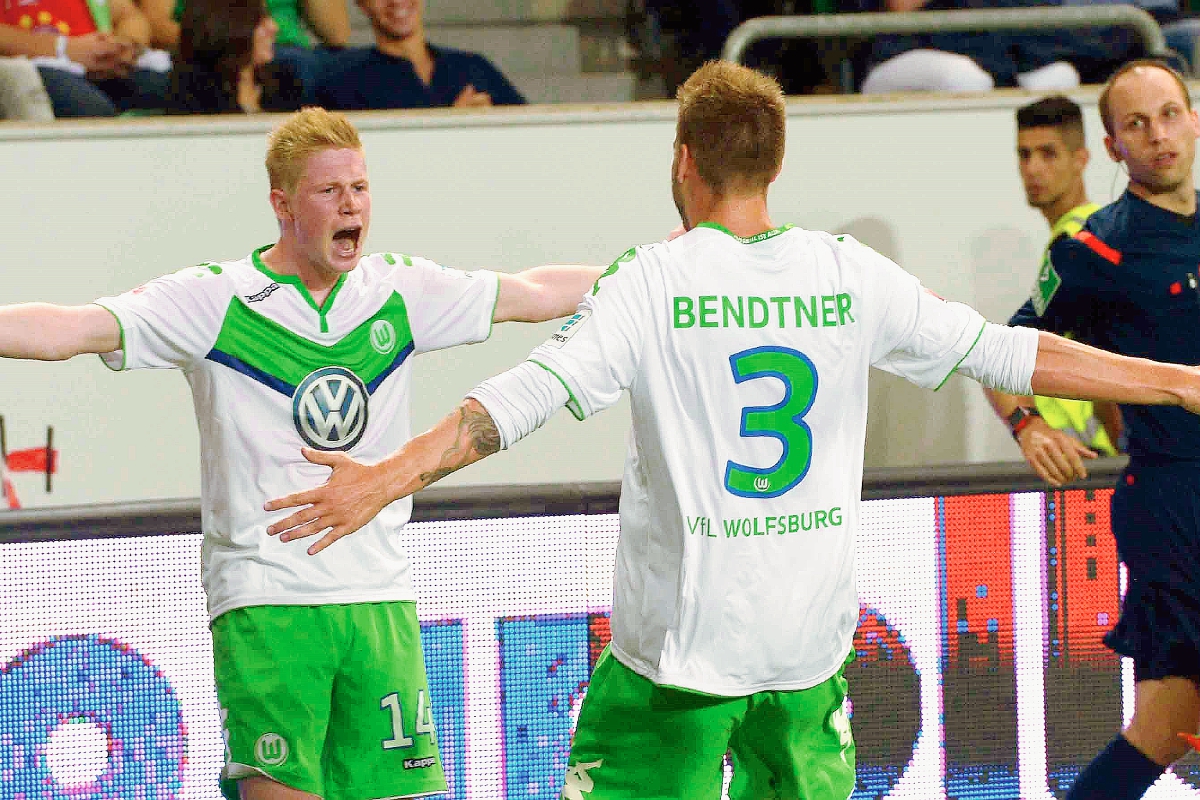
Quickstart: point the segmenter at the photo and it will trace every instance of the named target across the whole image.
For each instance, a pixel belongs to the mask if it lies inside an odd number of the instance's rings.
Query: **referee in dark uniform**
[[[1130,186],[1117,201],[1091,215],[1081,232],[1056,240],[1030,299],[1009,322],[1057,332],[1087,330],[1094,345],[1126,355],[1184,364],[1200,364],[1200,233],[1193,165],[1200,124],[1181,76],[1158,62],[1143,60],[1128,63],[1111,77],[1098,102],[1107,135],[1104,142],[1111,159],[1127,166]],[[1112,503],[1112,524],[1120,557],[1128,568],[1129,582],[1119,621],[1104,642],[1135,663],[1136,696],[1133,720],[1084,770],[1068,792],[1067,800],[1131,800],[1141,797],[1169,765],[1188,751],[1179,733],[1195,733],[1200,725],[1200,448],[1200,419],[1177,408],[1123,405],[1131,464],[1118,482]]]

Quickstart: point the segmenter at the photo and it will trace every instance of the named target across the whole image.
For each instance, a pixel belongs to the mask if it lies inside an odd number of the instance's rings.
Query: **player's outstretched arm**
[[[1195,414],[1200,414],[1200,368],[1118,355],[1048,333],[1040,331],[1035,369],[1031,381],[1033,392],[1038,395],[1144,405],[1178,405]]]
[[[499,273],[499,294],[493,316],[493,322],[519,321],[524,322],[538,322],[566,316],[574,312],[585,294],[593,285],[603,271],[603,267],[567,265],[549,265],[529,269],[515,274]]]
[[[500,450],[500,435],[494,421],[481,404],[468,398],[430,430],[411,440],[388,458],[374,465],[365,465],[342,453],[303,449],[303,455],[311,462],[331,467],[332,472],[325,485],[270,501],[263,506],[268,512],[300,507],[294,514],[268,527],[267,532],[287,541],[326,532],[307,552],[312,556],[365,525],[390,503],[407,496],[460,469]]]
[[[1083,459],[1096,459],[1098,454],[1070,435],[1055,429],[1039,416],[1028,418],[1026,425],[1014,435],[1024,458],[1039,476],[1053,486],[1061,486],[1072,481],[1086,479],[1087,471]],[[1014,395],[984,386],[984,392],[1000,420],[1005,423],[1018,407],[1033,408],[1035,403],[1033,396]]]
[[[54,361],[65,360],[80,354],[112,352],[121,348],[121,328],[112,313],[98,305],[66,306],[38,303],[28,303],[0,307],[0,357]]]

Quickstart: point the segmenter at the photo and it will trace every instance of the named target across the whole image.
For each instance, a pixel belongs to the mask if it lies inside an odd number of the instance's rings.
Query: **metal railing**
[[[972,9],[940,11],[888,12],[793,16],[769,16],[750,19],[736,27],[725,41],[722,59],[740,63],[748,47],[756,41],[775,38],[846,38],[901,33],[911,34],[990,30],[1032,30],[1103,27],[1124,27],[1132,29],[1139,37],[1148,56],[1161,58],[1171,54],[1160,26],[1148,12],[1134,5],[1056,6],[995,9]]]

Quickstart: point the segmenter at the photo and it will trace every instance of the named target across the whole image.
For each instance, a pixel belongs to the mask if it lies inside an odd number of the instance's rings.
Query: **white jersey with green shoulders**
[[[629,250],[599,279],[576,315],[529,357],[562,380],[571,396],[566,405],[580,420],[614,403],[625,389],[631,395],[632,433],[623,477],[612,618],[612,649],[618,660],[656,683],[727,696],[813,687],[837,672],[851,648],[859,610],[854,569],[867,409],[869,367],[881,367],[928,388],[940,387],[974,345],[986,323],[976,311],[935,297],[896,264],[850,238],[786,227],[743,240],[716,226],[703,225],[671,241]]]
[[[312,557],[305,552],[310,541],[282,542],[266,533],[266,526],[287,514],[264,512],[264,501],[322,484],[329,469],[306,462],[301,447],[342,451],[367,462],[382,460],[410,438],[409,397],[413,354],[488,338],[499,286],[495,272],[449,270],[424,259],[388,254],[369,255],[339,281],[320,308],[296,277],[273,274],[258,257],[264,248],[241,260],[189,268],[150,282],[123,295],[95,301],[116,315],[122,330],[122,350],[101,356],[111,369],[179,368],[191,385],[200,437],[203,546],[202,575],[211,618],[243,606],[415,600],[401,529],[411,514],[410,498],[391,504],[354,536]]]

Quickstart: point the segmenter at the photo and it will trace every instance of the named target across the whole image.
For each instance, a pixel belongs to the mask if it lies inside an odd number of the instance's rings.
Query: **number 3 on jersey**
[[[772,498],[784,494],[795,486],[805,477],[812,461],[812,437],[810,427],[802,421],[814,401],[818,383],[816,369],[807,356],[790,348],[763,346],[742,351],[729,358],[735,383],[761,378],[775,378],[784,384],[784,397],[778,404],[765,407],[743,407],[741,417],[740,435],[744,437],[763,436],[777,439],[783,446],[783,453],[775,464],[767,468],[751,467],[727,461],[724,484],[729,493],[744,497]]]

